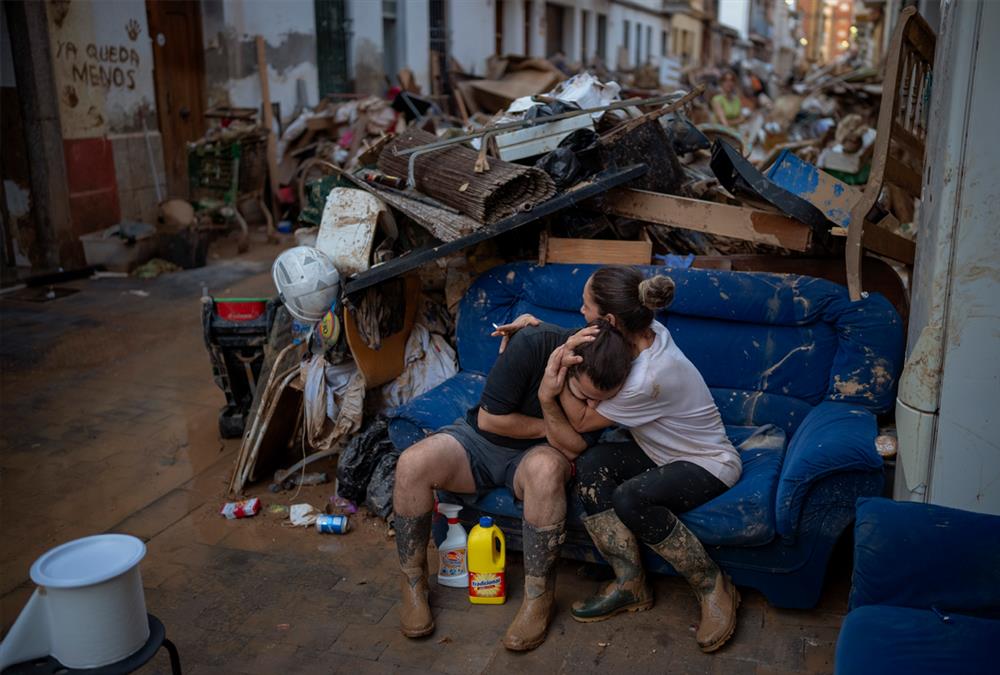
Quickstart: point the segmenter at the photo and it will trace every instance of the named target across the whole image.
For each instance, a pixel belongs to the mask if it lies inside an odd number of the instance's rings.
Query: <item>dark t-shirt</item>
[[[469,410],[467,414],[467,421],[479,434],[492,443],[515,449],[527,449],[546,442],[546,438],[530,439],[515,439],[481,430],[478,426],[478,412],[480,407],[494,415],[518,413],[537,418],[543,418],[541,406],[537,394],[549,358],[553,350],[564,343],[577,330],[544,323],[536,327],[523,328],[513,336],[504,352],[499,356],[488,376],[479,405]]]

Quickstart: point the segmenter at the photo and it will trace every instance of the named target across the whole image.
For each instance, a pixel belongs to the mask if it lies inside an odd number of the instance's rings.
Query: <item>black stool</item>
[[[134,672],[151,660],[162,645],[169,653],[172,675],[181,675],[181,666],[178,652],[174,644],[166,638],[164,625],[155,616],[147,614],[150,631],[149,639],[138,651],[123,660],[101,667],[86,669],[68,669],[51,656],[10,666],[2,670],[2,675],[53,675],[57,673],[71,675],[123,675]]]

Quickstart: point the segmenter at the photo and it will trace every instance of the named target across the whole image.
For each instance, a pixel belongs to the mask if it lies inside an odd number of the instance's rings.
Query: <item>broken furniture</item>
[[[887,229],[898,225],[898,219],[890,214],[877,223],[867,221],[884,188],[891,185],[898,186],[912,200],[921,196],[925,148],[928,128],[932,74],[936,38],[933,30],[914,7],[908,7],[899,16],[888,53],[871,172],[863,194],[851,210],[845,250],[848,286],[852,300],[860,300],[862,291],[861,259],[866,249],[908,265],[914,263],[915,243]]]
[[[856,498],[880,494],[883,482],[883,461],[876,452],[877,415],[892,410],[903,354],[903,324],[888,300],[875,292],[859,303],[850,302],[845,288],[829,281],[801,276],[647,267],[646,271],[667,274],[678,286],[670,311],[659,315],[683,351],[703,375],[716,400],[731,440],[737,445],[759,425],[774,424],[787,434],[788,449],[749,448],[742,453],[744,473],[733,489],[680,517],[737,583],[760,589],[774,607],[809,608],[818,602],[831,550],[853,519]],[[500,266],[478,277],[461,302],[456,332],[460,370],[453,378],[390,413],[390,439],[401,450],[459,417],[478,403],[485,379],[496,358],[500,339],[491,337],[493,323],[502,324],[525,312],[561,325],[582,326],[583,319],[578,310],[584,284],[596,266],[513,264]],[[519,544],[521,507],[506,488],[489,492],[462,512],[465,518],[477,519],[477,510],[495,516],[514,548]],[[600,560],[579,520],[583,507],[572,497],[565,556],[588,560]],[[647,551],[646,563],[651,571],[670,572],[669,565]]]
[[[737,206],[630,188],[619,188],[611,191],[602,199],[602,208],[606,213],[652,223],[734,238],[755,243],[774,246],[800,252],[810,251],[813,246],[813,231],[801,222],[780,213],[742,206]]]
[[[995,647],[1000,636],[1000,517],[922,503],[903,503],[877,498],[859,500],[854,535],[854,565],[849,614],[844,618],[836,648],[835,671],[838,675],[964,673],[970,675],[996,673]]]
[[[345,292],[349,295],[419,267],[425,263],[445,256],[523,226],[581,201],[598,195],[642,175],[646,168],[642,163],[628,167],[607,170],[539,204],[528,211],[519,212],[491,225],[484,225],[462,214],[453,213],[444,208],[423,203],[402,192],[395,193],[358,181],[357,185],[372,192],[437,235],[442,228],[433,224],[435,220],[439,223],[448,223],[452,237],[442,243],[408,251],[404,254],[351,277],[344,286]]]

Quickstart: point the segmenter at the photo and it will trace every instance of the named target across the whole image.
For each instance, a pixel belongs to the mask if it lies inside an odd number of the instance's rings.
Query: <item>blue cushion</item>
[[[474,372],[462,371],[431,390],[415,398],[406,404],[387,413],[389,420],[389,437],[396,448],[402,451],[423,438],[427,433],[452,423],[457,419],[464,416],[470,408],[478,404],[485,382],[485,376]]]
[[[835,658],[836,673],[844,675],[882,675],[888,673],[906,673],[910,675],[950,673],[972,675],[997,673],[996,644],[1000,637],[1000,621],[950,614],[946,622],[935,611],[889,606],[866,606],[851,611],[844,620],[837,643]],[[904,576],[893,560],[885,562],[892,572]],[[950,576],[945,568],[937,571],[943,577]]]
[[[903,323],[889,302],[877,293],[852,304],[844,287],[827,281],[802,276],[650,267],[643,268],[648,274],[661,273],[671,277],[677,285],[676,299],[667,313],[657,317],[669,327],[676,341],[713,388],[756,391],[792,397],[814,406],[825,399],[858,404],[879,412],[891,409],[895,400],[895,387],[903,356]],[[596,265],[548,265],[542,268],[525,262],[499,266],[479,277],[461,302],[456,332],[461,369],[487,373],[495,360],[499,338],[490,338],[493,323],[505,323],[524,311],[565,326],[579,326],[584,322],[579,312],[583,287]]]
[[[859,406],[825,401],[811,411],[791,440],[784,463],[777,494],[776,511],[778,534],[791,537],[798,529],[800,516],[807,497],[814,484],[827,475],[849,471],[881,474],[884,462],[874,449],[878,423],[871,411]]]
[[[896,502],[877,498],[858,500],[855,534],[855,561],[850,603],[852,608],[875,604],[884,604],[983,615],[987,614],[1000,620],[1000,516],[974,513],[935,505]]]
[[[766,544],[774,539],[776,526],[774,505],[785,448],[786,435],[780,428],[772,427],[751,438],[747,438],[756,430],[746,427],[727,427],[727,434],[733,443],[739,447],[743,470],[740,480],[731,488],[718,497],[680,516],[680,518],[703,543],[718,545],[751,546]]]
[[[742,476],[735,486],[718,497],[679,517],[706,544],[746,546],[761,545],[773,540],[775,532],[774,503],[785,446],[785,433],[775,427],[771,434],[741,451],[744,466]],[[485,512],[519,519],[523,517],[522,506],[506,488],[497,488],[480,497],[453,495],[460,500]],[[568,502],[568,521],[578,524],[584,513],[581,502],[571,493]],[[736,444],[743,442],[756,430],[743,427],[729,427],[727,432]]]

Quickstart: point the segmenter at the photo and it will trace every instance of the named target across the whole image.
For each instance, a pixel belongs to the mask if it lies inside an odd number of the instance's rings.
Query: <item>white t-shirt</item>
[[[666,327],[655,320],[652,325],[655,335],[654,343],[634,359],[630,373],[623,387],[615,397],[599,403],[596,411],[604,417],[630,429],[633,438],[650,459],[659,466],[676,461],[687,461],[704,468],[731,488],[738,480],[742,470],[741,457],[727,437],[720,413],[702,376],[673,341]]]

